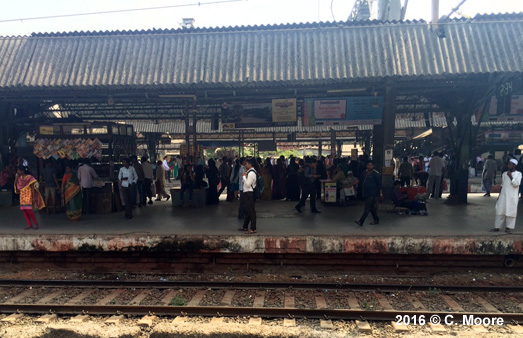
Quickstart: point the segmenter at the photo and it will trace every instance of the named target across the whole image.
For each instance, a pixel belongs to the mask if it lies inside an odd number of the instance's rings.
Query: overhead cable
[[[20,21],[39,20],[60,18],[71,17],[84,16],[95,15],[108,14],[121,13],[141,11],[154,10],[185,7],[199,7],[205,5],[211,5],[228,3],[239,2],[245,2],[248,0],[215,0],[217,1],[198,2],[194,3],[174,5],[143,8],[124,9],[107,11],[66,14],[35,17],[22,18],[12,19],[8,19],[0,20],[0,23],[15,22]]]

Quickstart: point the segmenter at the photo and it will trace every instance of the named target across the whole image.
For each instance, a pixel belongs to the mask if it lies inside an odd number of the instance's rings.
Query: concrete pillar
[[[318,146],[318,156],[321,156],[322,154],[322,141],[319,141]]]

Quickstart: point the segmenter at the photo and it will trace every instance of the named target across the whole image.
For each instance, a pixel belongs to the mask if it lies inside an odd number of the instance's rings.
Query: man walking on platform
[[[171,170],[168,161],[168,156],[166,156],[163,158],[162,167],[164,170],[164,174],[166,178],[169,183],[171,182]]]
[[[506,233],[510,233],[515,227],[517,212],[519,188],[521,183],[522,173],[516,170],[517,160],[511,159],[508,163],[508,170],[502,176],[502,187],[496,205],[496,214],[495,227],[489,231],[494,232],[498,232],[505,222],[506,224]]]
[[[129,160],[127,159],[122,160],[123,166],[119,172],[118,179],[121,184],[122,194],[124,198],[125,208],[125,217],[129,219],[133,218],[132,212],[133,204],[133,195],[136,195],[135,187],[138,180],[137,174],[134,168],[129,166]]]
[[[94,169],[90,165],[90,160],[86,159],[83,165],[78,168],[78,172],[77,176],[79,181],[82,188],[83,198],[83,213],[91,214],[92,194],[93,180],[98,178],[98,176]]]
[[[433,156],[429,163],[430,175],[429,177],[427,191],[429,195],[432,194],[432,198],[439,199],[439,195],[441,179],[443,173],[443,169],[445,165],[442,158],[440,157],[438,152],[434,152]]]
[[[312,159],[310,163],[305,166],[303,175],[304,177],[304,182],[302,190],[302,195],[299,203],[294,207],[299,213],[303,213],[301,209],[304,206],[307,199],[310,195],[310,205],[312,213],[321,213],[316,206],[316,188],[315,190],[316,180],[321,176],[316,174],[316,169],[318,162],[316,159]]]
[[[244,157],[240,158],[240,163],[241,167],[240,167],[238,175],[239,179],[239,184],[240,200],[238,212],[238,219],[244,219],[245,217],[245,200],[244,189],[243,176],[246,170],[245,166],[246,162],[246,160]]]
[[[166,198],[166,202],[167,201],[171,198],[170,197],[165,190],[166,188],[166,172],[163,167],[162,165],[162,161],[158,161],[157,163],[156,174],[156,181],[157,197],[156,201],[161,201],[162,198]]]
[[[132,156],[132,165],[136,172],[138,179],[136,186],[139,198],[138,207],[142,207],[142,206],[146,205],[146,197],[144,191],[145,176],[144,171],[142,166],[138,161],[138,160],[137,156]],[[136,193],[134,193],[133,196],[133,206],[136,205]]]
[[[144,155],[141,159],[141,163],[144,174],[144,192],[146,196],[149,200],[148,204],[153,204],[152,198],[153,196],[151,187],[153,183],[154,175],[153,177],[153,172],[154,172],[152,164],[149,162],[147,157],[145,156]]]
[[[230,194],[231,185],[230,178],[231,173],[231,169],[229,164],[229,160],[227,157],[223,157],[222,163],[219,167],[219,172],[221,184],[221,188],[218,192],[218,196],[220,196],[227,187],[227,201],[233,202],[232,201],[229,197],[233,195]]]
[[[378,204],[380,199],[383,199],[382,183],[382,179],[380,174],[374,169],[374,163],[371,159],[367,163],[367,170],[361,174],[359,181],[362,187],[362,195],[365,200],[365,207],[364,212],[360,219],[355,221],[356,224],[363,226],[365,220],[369,213],[371,213],[373,217],[373,222],[369,223],[372,225],[378,225],[380,220],[378,216],[377,211]]]
[[[409,163],[408,158],[409,157],[405,157],[404,156],[403,161],[399,167],[398,174],[401,184],[402,188],[403,187],[405,186],[410,187],[413,175],[414,175],[413,168],[412,164]]]
[[[243,175],[242,180],[244,185],[243,189],[245,197],[245,219],[241,230],[245,230],[247,234],[252,234],[256,233],[256,219],[255,202],[256,198],[254,194],[254,190],[257,184],[257,178],[258,174],[254,168],[256,159],[252,158],[245,162],[245,167],[246,171]],[[251,226],[249,231],[248,227],[250,222]]]
[[[489,197],[492,195],[490,195],[492,188],[494,179],[496,175],[497,168],[497,164],[494,160],[492,155],[488,155],[487,159],[483,167],[483,171],[482,176],[483,180],[483,184],[485,188],[486,193],[483,197]]]

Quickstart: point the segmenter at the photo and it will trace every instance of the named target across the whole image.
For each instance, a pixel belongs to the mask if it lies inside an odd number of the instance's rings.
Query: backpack
[[[256,199],[260,199],[263,193],[264,189],[264,185],[262,177],[254,170],[252,169],[248,171],[248,175],[250,171],[254,172],[256,175],[256,183],[253,189],[254,197]]]

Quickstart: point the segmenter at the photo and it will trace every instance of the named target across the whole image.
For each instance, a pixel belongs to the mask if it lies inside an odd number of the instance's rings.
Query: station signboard
[[[360,97],[321,98],[312,98],[304,100],[304,117],[303,122],[304,126],[327,125],[352,125],[375,124],[381,124],[383,113],[383,96],[362,96]]]
[[[502,122],[509,121],[523,121],[523,95],[512,95],[510,101],[509,100],[510,105],[505,109],[506,104],[498,104],[498,99],[495,95],[491,97],[490,104],[487,109],[486,117],[488,117],[488,121],[498,121]]]

